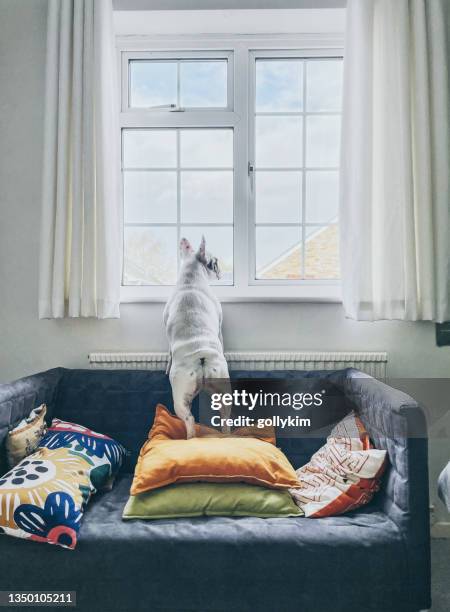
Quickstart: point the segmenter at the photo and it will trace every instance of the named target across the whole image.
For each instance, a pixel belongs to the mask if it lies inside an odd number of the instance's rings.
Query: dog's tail
[[[213,348],[203,348],[189,354],[196,365],[196,373],[198,382],[204,385],[205,379],[229,378],[228,367],[223,355]]]

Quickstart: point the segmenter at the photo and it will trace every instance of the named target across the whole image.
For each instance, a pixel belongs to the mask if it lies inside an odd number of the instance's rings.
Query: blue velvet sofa
[[[381,490],[368,506],[342,516],[318,519],[207,518],[123,522],[120,517],[129,492],[136,455],[150,428],[157,401],[172,407],[170,386],[164,372],[132,371],[76,370],[57,368],[0,386],[0,448],[3,455],[6,432],[41,402],[47,402],[50,415],[77,422],[117,439],[132,452],[112,491],[96,495],[88,506],[75,551],[0,535],[0,590],[68,590],[77,592],[77,611],[223,611],[314,612],[360,610],[367,612],[416,612],[430,607],[430,570],[427,447],[423,412],[414,400],[403,393],[352,370],[324,374],[339,383],[345,397],[352,400],[377,447],[387,449],[390,463]],[[310,450],[302,439],[283,439],[279,443],[296,468],[309,459]],[[315,377],[317,373],[295,372],[237,372],[236,377]]]

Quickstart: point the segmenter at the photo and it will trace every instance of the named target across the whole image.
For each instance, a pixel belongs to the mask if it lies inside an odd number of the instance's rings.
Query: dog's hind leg
[[[231,394],[232,390],[229,375],[228,367],[225,358],[221,357],[217,357],[212,359],[207,359],[205,365],[204,370],[205,388],[211,393]],[[220,409],[220,414],[222,419],[229,419],[231,415],[231,406],[222,405]],[[230,433],[230,429],[229,425],[222,425],[222,432],[228,434]]]
[[[191,411],[191,404],[198,391],[198,387],[197,376],[195,371],[171,369],[170,376],[175,414],[184,421],[186,428],[187,439],[195,437],[195,421]]]

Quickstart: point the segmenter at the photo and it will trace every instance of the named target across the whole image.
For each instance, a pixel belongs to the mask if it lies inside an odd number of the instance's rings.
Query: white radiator
[[[245,370],[332,370],[353,367],[362,371],[376,378],[386,378],[387,352],[268,352],[226,352],[225,356],[230,370],[244,369]],[[89,356],[90,367],[98,369],[125,369],[162,370],[166,368],[167,360],[167,353],[147,352],[92,352]]]

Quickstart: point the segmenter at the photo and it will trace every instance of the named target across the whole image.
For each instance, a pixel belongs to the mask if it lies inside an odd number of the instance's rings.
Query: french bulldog
[[[197,253],[186,238],[182,238],[179,246],[180,250],[181,266],[175,290],[165,306],[163,317],[169,343],[169,359],[166,372],[169,376],[172,389],[175,414],[185,422],[187,438],[195,437],[195,421],[191,411],[192,401],[201,389],[208,386],[205,381],[213,379],[229,379],[228,367],[223,352],[222,323],[222,310],[220,302],[210,287],[210,279],[220,279],[220,271],[218,259],[206,251],[205,239],[203,236]],[[223,417],[229,416],[229,410],[225,407],[220,410]],[[222,431],[229,431],[226,425]]]

